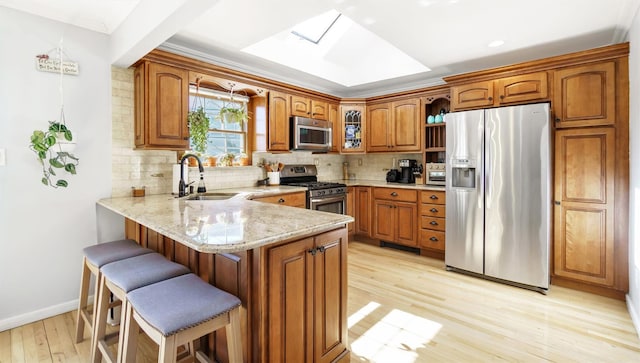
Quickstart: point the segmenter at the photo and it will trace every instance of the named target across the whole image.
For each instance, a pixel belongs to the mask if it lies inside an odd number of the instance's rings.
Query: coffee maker
[[[422,174],[422,165],[418,165],[417,160],[413,159],[400,159],[398,162],[398,166],[401,168],[397,182],[402,183],[410,184],[415,183],[415,174]]]

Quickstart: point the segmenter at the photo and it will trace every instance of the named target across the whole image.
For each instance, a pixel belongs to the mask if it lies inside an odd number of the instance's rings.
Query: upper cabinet
[[[364,103],[343,103],[340,107],[340,126],[338,134],[341,153],[363,153],[366,151],[365,144],[365,107]]]
[[[477,82],[459,85],[452,87],[451,92],[452,97],[451,104],[451,109],[456,111],[465,109],[486,108],[518,103],[523,103],[540,100],[544,100],[548,98],[548,77],[547,72],[537,72],[492,80]]]
[[[268,115],[269,113],[268,132],[268,151],[289,151],[289,95],[281,92],[271,91],[269,94]]]
[[[376,132],[368,132],[366,148],[367,152],[379,152],[383,151],[398,152],[421,152],[421,145],[420,98],[413,98],[405,100],[375,104],[367,107],[367,129]]]
[[[134,98],[135,110],[134,114],[135,124],[135,148],[185,150],[189,148],[189,133],[187,121],[187,117],[189,106],[189,95],[188,70],[156,63],[145,61],[137,65],[134,74]]]
[[[328,119],[331,123],[332,127],[332,144],[330,152],[340,152],[340,136],[341,132],[340,130],[341,126],[339,109],[339,105],[336,103],[328,103]]]
[[[308,98],[306,97],[295,95],[290,95],[291,115],[294,116],[298,116],[311,118],[323,120],[329,120],[328,109],[328,103],[326,102]]]
[[[608,125],[614,125],[616,118],[615,106],[616,94],[615,86],[616,74],[615,60],[604,62],[565,68],[555,71],[554,76],[554,96],[553,109],[557,128]]]

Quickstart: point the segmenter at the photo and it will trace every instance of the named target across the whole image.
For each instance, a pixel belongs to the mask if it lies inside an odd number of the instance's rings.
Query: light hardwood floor
[[[537,293],[444,270],[444,262],[390,249],[353,242],[349,246],[349,338],[352,362],[493,362],[497,361],[544,362],[640,362],[640,341],[632,324],[624,302],[564,288],[553,286],[547,296]],[[0,363],[37,362],[88,362],[89,341],[73,344],[75,312],[70,312],[0,333]],[[143,338],[138,354],[138,362],[154,362],[156,347],[150,340]]]

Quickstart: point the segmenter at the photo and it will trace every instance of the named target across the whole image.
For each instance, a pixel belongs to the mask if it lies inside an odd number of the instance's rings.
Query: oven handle
[[[346,195],[342,195],[342,196],[329,197],[321,198],[314,198],[310,199],[310,203],[314,203],[323,202],[323,203],[327,202],[329,203],[339,201],[343,201],[346,199]]]

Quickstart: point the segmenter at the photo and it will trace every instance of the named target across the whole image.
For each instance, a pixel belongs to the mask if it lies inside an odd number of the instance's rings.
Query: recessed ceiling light
[[[502,40],[494,40],[488,44],[488,47],[498,47],[504,44],[504,41]]]
[[[434,2],[433,0],[419,0],[418,3],[421,7],[427,7],[431,6]]]

